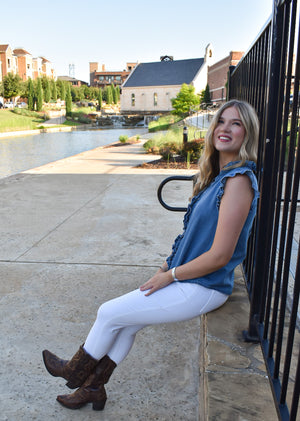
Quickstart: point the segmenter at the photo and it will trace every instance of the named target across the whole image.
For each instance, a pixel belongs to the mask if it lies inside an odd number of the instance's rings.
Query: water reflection
[[[112,129],[92,130],[68,132],[44,133],[37,135],[0,139],[0,178],[15,174],[30,169],[61,159],[92,149],[118,141],[120,135],[127,135],[128,137],[139,134],[143,134],[148,132],[147,128],[129,129]]]

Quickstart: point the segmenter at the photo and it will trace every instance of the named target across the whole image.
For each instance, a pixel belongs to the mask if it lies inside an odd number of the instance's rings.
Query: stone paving
[[[167,175],[193,172],[182,170],[154,170],[135,168],[138,164],[152,160],[152,156],[143,154],[140,144],[117,148],[99,148],[10,177],[0,180],[0,211],[1,225],[0,248],[1,351],[0,382],[0,421],[56,420],[155,421],[203,421],[220,420],[275,421],[276,415],[259,345],[243,343],[242,332],[248,325],[249,301],[238,269],[234,294],[222,308],[205,316],[187,322],[149,327],[140,332],[129,355],[115,371],[107,386],[108,400],[104,412],[92,411],[91,404],[77,411],[71,411],[56,403],[56,395],[68,392],[62,379],[50,377],[43,366],[41,352],[45,347],[65,358],[69,358],[84,340],[102,302],[137,287],[151,275],[169,253],[174,238],[182,229],[182,213],[167,212],[158,202],[156,195],[157,187]],[[188,183],[175,183],[164,192],[169,204],[185,205],[191,193]]]

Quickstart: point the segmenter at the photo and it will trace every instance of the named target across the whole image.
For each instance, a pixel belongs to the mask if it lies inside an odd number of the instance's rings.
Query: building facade
[[[171,100],[177,96],[183,84],[190,84],[195,87],[195,92],[198,93],[206,87],[207,81],[207,69],[209,64],[212,64],[213,58],[213,50],[210,43],[206,48],[204,57],[196,59],[176,60],[169,56],[163,56],[159,62],[145,63],[138,64],[127,79],[123,84],[121,90],[121,114],[137,113],[146,114],[155,114],[169,112],[173,109]]]
[[[7,44],[4,45],[0,45],[0,54],[1,68],[1,72],[2,78],[9,73],[17,74],[17,58],[13,53],[10,46]]]
[[[227,87],[228,73],[230,66],[235,66],[239,62],[242,57],[244,53],[237,51],[231,51],[228,56],[214,64],[210,66],[208,66],[207,81],[210,89],[211,99],[213,103],[217,103],[226,101],[227,95]]]
[[[24,81],[28,80],[28,78],[33,78],[33,60],[32,55],[25,50],[23,49],[14,49],[13,52],[14,55],[17,59],[17,71],[19,75],[22,79]]]
[[[121,86],[125,81],[131,72],[138,63],[126,63],[126,70],[118,71],[106,71],[104,63],[101,67],[101,70],[99,70],[99,62],[89,62],[90,74],[90,86],[93,87],[104,88],[109,85],[113,84],[115,86]]]
[[[68,82],[73,86],[79,87],[83,85],[88,85],[88,83],[84,81],[82,81],[70,76],[58,76],[57,79],[60,80],[67,82]]]
[[[24,82],[29,78],[34,79],[45,76],[52,79],[56,80],[56,73],[53,65],[50,61],[43,57],[33,58],[31,54],[27,51],[21,48],[17,48],[12,51],[11,47],[7,44],[2,44],[0,47],[0,82],[9,73],[18,74]]]

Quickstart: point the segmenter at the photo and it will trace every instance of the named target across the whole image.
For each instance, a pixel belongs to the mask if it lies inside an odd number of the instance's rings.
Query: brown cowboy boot
[[[112,373],[116,366],[116,362],[112,361],[106,354],[99,362],[96,368],[93,373],[89,376],[81,387],[77,390],[71,394],[67,395],[63,395],[57,396],[58,402],[70,409],[78,409],[87,404],[92,402],[94,410],[103,410],[106,402],[107,398],[106,392],[104,386],[108,381]]]
[[[43,358],[46,368],[51,375],[57,377],[61,377],[69,381],[66,384],[69,388],[74,389],[80,387],[95,368],[98,363],[98,360],[94,359],[87,353],[85,351],[81,345],[79,349],[76,353],[69,361],[61,359],[49,351],[44,349],[43,354]]]

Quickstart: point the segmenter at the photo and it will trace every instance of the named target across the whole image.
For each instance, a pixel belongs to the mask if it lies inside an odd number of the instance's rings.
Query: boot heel
[[[106,401],[106,399],[98,402],[93,402],[92,408],[97,411],[102,410],[104,409]]]

